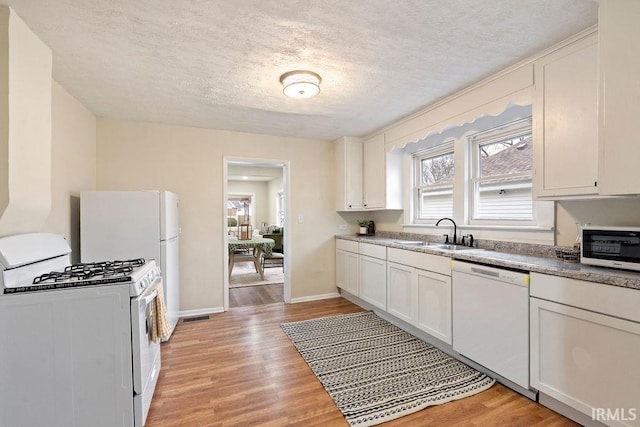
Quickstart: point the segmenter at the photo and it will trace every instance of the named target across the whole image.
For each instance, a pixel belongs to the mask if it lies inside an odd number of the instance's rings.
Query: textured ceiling
[[[593,0],[346,0],[55,0],[0,0],[1,4],[10,5],[53,51],[53,77],[98,116],[309,138],[333,139],[343,135],[360,136],[371,132],[533,54],[596,23],[598,4]],[[278,76],[293,69],[309,69],[322,75],[321,95],[305,101],[284,98]]]

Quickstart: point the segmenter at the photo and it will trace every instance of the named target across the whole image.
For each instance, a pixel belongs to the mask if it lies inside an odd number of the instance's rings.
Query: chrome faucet
[[[453,219],[444,217],[438,220],[435,225],[438,226],[439,226],[440,222],[444,220],[446,220],[450,221],[453,225],[453,244],[457,244],[457,225]]]

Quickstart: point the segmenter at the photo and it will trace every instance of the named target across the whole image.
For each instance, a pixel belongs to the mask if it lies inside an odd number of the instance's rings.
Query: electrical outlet
[[[346,230],[347,228],[347,224],[340,224],[339,227],[340,230]]]
[[[304,216],[302,215],[298,215],[297,221],[300,225],[301,224],[304,222]]]

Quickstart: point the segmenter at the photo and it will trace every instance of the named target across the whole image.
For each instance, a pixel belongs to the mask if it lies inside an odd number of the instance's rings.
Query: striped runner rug
[[[355,426],[372,426],[416,412],[427,407],[474,395],[489,388],[494,384],[494,380],[386,321],[370,311],[283,324],[282,328],[329,394],[350,425]]]

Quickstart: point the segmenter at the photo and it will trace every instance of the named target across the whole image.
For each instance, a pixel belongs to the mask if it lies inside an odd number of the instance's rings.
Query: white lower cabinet
[[[386,250],[385,246],[340,239],[336,239],[336,286],[341,289],[383,310],[387,310],[387,284],[386,277],[387,271]]]
[[[337,249],[336,252],[336,286],[358,297],[359,265],[359,254]]]
[[[336,286],[358,297],[359,277],[359,244],[355,241],[336,239]]]
[[[359,243],[338,239],[336,243],[336,285],[340,288],[376,307],[448,344],[452,344],[452,310],[451,261],[448,257],[405,250],[364,243]]]
[[[415,275],[415,269],[412,267],[392,262],[388,262],[387,269],[387,312],[392,315],[406,322],[410,323],[414,323],[414,317],[416,296]]]
[[[450,259],[446,257],[399,249],[389,248],[387,254],[388,259],[387,278],[387,312],[392,315],[418,328],[436,338],[448,344],[452,344],[452,303],[450,267]]]
[[[639,291],[618,287],[541,275],[532,275],[530,307],[531,343],[531,386],[543,393],[583,413],[588,417],[612,426],[640,426],[640,326],[637,309],[640,298]],[[631,314],[630,320],[623,320],[627,313]],[[548,300],[555,299],[562,303]]]
[[[360,255],[359,260],[359,291],[358,295],[360,298],[376,307],[386,311],[387,307],[386,299],[387,295],[386,267],[387,263],[385,259],[375,258],[370,256]]]
[[[415,326],[448,344],[452,344],[452,306],[451,277],[444,275],[427,271],[416,269],[416,279],[417,297]]]

